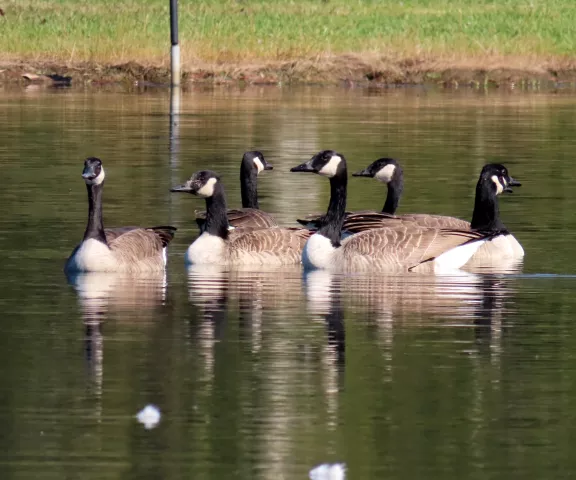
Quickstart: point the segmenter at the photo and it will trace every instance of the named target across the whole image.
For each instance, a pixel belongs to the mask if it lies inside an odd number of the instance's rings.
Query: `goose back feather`
[[[396,216],[378,212],[370,211],[353,212],[346,216],[343,225],[343,230],[353,233],[356,233],[376,228],[387,227],[400,223],[414,223],[423,227],[436,228],[458,229],[465,230],[470,229],[470,222],[454,217],[429,214],[405,214],[401,216]]]
[[[304,229],[291,229],[276,227],[240,232],[234,231],[230,237],[230,244],[228,251],[230,255],[229,260],[230,265],[284,265],[299,264],[301,260],[302,250],[311,233]]]

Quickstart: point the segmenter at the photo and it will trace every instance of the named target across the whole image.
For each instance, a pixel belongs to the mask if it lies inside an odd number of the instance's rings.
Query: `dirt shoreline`
[[[419,60],[386,61],[381,58],[365,59],[351,55],[342,55],[337,57],[257,64],[201,65],[185,68],[183,72],[183,84],[236,84],[259,85],[284,85],[288,84],[311,85],[376,86],[433,84],[445,87],[469,86],[477,88],[507,86],[533,88],[552,88],[560,86],[576,88],[576,63],[559,62],[509,61],[501,59],[475,63]],[[115,65],[105,65],[87,62],[68,65],[52,62],[0,62],[0,84],[27,85],[32,83],[50,86],[101,86],[118,84],[127,86],[168,85],[171,71],[164,66],[147,66],[134,62]]]

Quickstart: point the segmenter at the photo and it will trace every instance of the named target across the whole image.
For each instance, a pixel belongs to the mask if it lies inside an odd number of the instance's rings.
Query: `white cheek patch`
[[[502,193],[504,188],[496,175],[492,175],[491,179],[494,183],[496,186],[496,191],[497,195]]]
[[[318,173],[323,176],[330,177],[328,178],[335,177],[338,166],[343,159],[337,155],[333,155],[327,163],[320,169]]]
[[[379,181],[385,183],[389,183],[391,180],[394,173],[397,167],[393,164],[389,164],[382,168],[376,173],[375,178]]]
[[[196,194],[200,197],[207,198],[207,197],[211,197],[214,193],[214,185],[216,184],[217,180],[216,178],[212,177],[201,188],[197,190]]]
[[[259,157],[255,157],[253,161],[257,168],[258,173],[262,172],[264,170],[264,166],[263,163]]]
[[[89,180],[90,179],[85,180],[85,183],[89,185],[99,185],[103,182],[105,178],[105,174],[104,169],[105,168],[101,167],[101,170],[97,177],[93,178],[95,179]]]

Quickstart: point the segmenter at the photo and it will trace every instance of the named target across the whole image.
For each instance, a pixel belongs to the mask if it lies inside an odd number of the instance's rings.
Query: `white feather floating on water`
[[[146,429],[151,429],[157,426],[157,424],[160,422],[161,416],[160,410],[156,406],[149,404],[140,411],[136,416],[138,422],[142,423]]]
[[[331,464],[322,464],[315,467],[309,472],[309,478],[312,480],[344,480],[346,472],[346,465],[343,463],[335,463]]]

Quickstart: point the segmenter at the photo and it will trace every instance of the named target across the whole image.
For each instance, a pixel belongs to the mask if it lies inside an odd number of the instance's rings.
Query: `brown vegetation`
[[[398,59],[375,55],[371,56],[349,55],[320,56],[303,60],[269,62],[258,64],[239,63],[221,64],[201,64],[185,68],[183,74],[184,83],[210,83],[219,84],[234,83],[257,84],[335,84],[350,85],[438,84],[445,86],[498,86],[502,85],[549,86],[576,83],[576,62],[568,60],[518,57],[503,57],[435,59],[422,58]],[[0,64],[0,82],[20,84],[33,83],[87,85],[94,86],[112,84],[137,85],[165,85],[169,83],[170,69],[163,66],[147,66],[132,62],[115,65],[104,65],[86,62],[69,65],[46,62],[27,62]],[[61,80],[70,78],[70,82]]]

